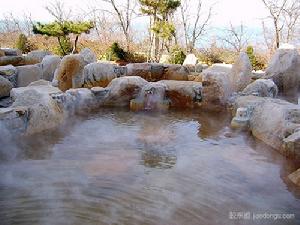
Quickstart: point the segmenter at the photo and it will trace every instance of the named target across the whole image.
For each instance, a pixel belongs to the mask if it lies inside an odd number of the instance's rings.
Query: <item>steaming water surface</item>
[[[230,118],[225,114],[207,114],[196,112],[171,111],[165,114],[145,113],[134,113],[124,110],[104,109],[91,115],[77,118],[69,126],[17,141],[12,139],[7,135],[1,139],[0,184],[0,224],[58,225],[63,224],[129,224],[174,225],[203,224],[207,225],[226,224],[300,224],[300,190],[287,179],[287,175],[299,167],[299,163],[286,159],[272,149],[253,139],[248,134],[233,131],[228,128]],[[258,213],[295,213],[295,220],[229,220],[230,211]]]

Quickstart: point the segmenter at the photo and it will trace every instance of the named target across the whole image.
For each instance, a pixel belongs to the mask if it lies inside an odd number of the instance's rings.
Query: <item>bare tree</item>
[[[284,25],[281,20],[282,15],[286,5],[287,5],[288,0],[262,0],[262,1],[268,10],[273,23],[275,34],[275,39],[276,47],[279,48],[280,44],[280,40],[281,32],[284,26]]]
[[[213,5],[209,6],[208,12],[205,12],[203,8],[203,4],[202,0],[199,0],[197,5],[196,14],[191,16],[190,17],[193,4],[190,4],[188,0],[185,0],[181,2],[180,11],[183,27],[185,40],[185,44],[188,52],[192,52],[194,50],[196,43],[206,31],[207,29],[212,16]]]
[[[137,5],[136,1],[134,0],[130,0],[120,1],[123,3],[117,3],[116,0],[100,0],[108,3],[112,6],[113,12],[105,10],[104,10],[117,16],[119,25],[120,25],[126,41],[126,47],[128,52],[130,49],[131,37],[130,33],[132,20],[135,13],[135,9]]]
[[[298,0],[292,0],[283,10],[283,18],[285,26],[283,30],[285,31],[283,35],[282,33],[282,39],[283,39],[287,42],[289,42],[294,39],[296,31],[296,27],[300,26],[299,25],[300,15],[300,1]]]
[[[72,10],[71,9],[67,9],[64,4],[63,1],[56,0],[54,3],[51,3],[44,8],[48,11],[48,13],[51,15],[59,22],[61,23],[65,21],[70,19],[72,14]]]
[[[244,26],[242,23],[238,26],[234,27],[230,22],[230,27],[227,29],[225,29],[225,35],[219,38],[226,44],[224,45],[229,45],[229,47],[233,48],[236,52],[240,52],[247,46],[249,39],[249,35],[248,35]]]

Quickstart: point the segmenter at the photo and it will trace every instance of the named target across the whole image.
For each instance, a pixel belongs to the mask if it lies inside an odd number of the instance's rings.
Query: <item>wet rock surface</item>
[[[283,100],[268,98],[264,98],[253,96],[243,96],[237,98],[236,103],[236,109],[241,107],[245,108],[249,111],[250,123],[250,129],[253,135],[257,138],[276,149],[282,154],[288,157],[298,159],[300,158],[300,111],[300,106],[287,102]]]
[[[262,97],[270,97],[274,98],[276,97],[278,93],[278,89],[276,85],[272,80],[262,79],[257,79],[246,87],[242,92],[241,94],[244,95],[252,95]]]

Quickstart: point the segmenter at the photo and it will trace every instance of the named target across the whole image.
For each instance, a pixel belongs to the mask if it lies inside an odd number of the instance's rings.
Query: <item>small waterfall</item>
[[[149,111],[163,110],[167,110],[169,106],[169,101],[165,98],[166,87],[164,84],[158,83],[154,83],[150,82],[150,83],[143,87],[138,96],[136,99],[131,100],[130,105],[131,110],[136,111],[144,110]]]

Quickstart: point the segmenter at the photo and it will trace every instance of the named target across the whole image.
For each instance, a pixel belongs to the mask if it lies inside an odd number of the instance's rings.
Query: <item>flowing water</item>
[[[208,225],[253,224],[300,224],[300,190],[287,179],[288,174],[300,167],[299,162],[288,160],[272,149],[255,140],[247,133],[232,131],[228,126],[231,118],[226,113],[218,114],[209,114],[197,112],[171,111],[167,113],[135,113],[124,110],[105,109],[87,116],[80,116],[57,130],[48,131],[30,138],[15,140],[2,129],[0,165],[0,224],[56,225],[121,224],[181,225],[198,224]],[[279,220],[267,219],[253,220],[252,215],[256,213],[281,213],[294,214],[294,219]],[[251,218],[238,219],[232,218],[231,212],[251,213]]]

